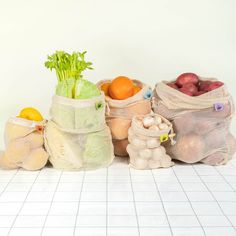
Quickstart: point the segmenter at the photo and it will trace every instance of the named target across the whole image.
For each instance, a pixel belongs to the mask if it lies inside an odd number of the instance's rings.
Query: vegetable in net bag
[[[160,144],[167,141],[170,138],[174,143],[173,139],[174,133],[173,134],[172,124],[168,120],[161,116],[156,114],[151,115],[143,116],[134,116],[132,120],[131,126],[128,131],[129,135],[128,137],[129,143],[127,147],[127,151],[130,157],[130,166],[136,169],[152,169],[164,167],[168,167],[173,166],[173,163],[170,156],[166,154],[166,149]],[[148,127],[144,127],[144,123],[145,119],[149,119],[153,123]]]
[[[55,168],[68,170],[91,169],[108,166],[112,162],[114,157],[110,131],[105,122],[105,107],[104,94],[90,99],[71,99],[54,95],[51,110],[51,119],[47,124],[45,131],[45,146],[50,155],[49,160]]]
[[[167,152],[175,159],[188,163],[192,163],[201,162],[212,165],[218,165],[227,163],[232,157],[236,150],[236,141],[230,132],[230,125],[234,112],[234,106],[232,98],[228,92],[225,85],[199,96],[193,97],[187,95],[179,91],[168,86],[166,82],[161,82],[156,85],[154,92],[153,104],[152,102],[154,112],[160,114],[172,122],[176,135],[177,133],[175,146],[167,145]],[[210,80],[208,79],[200,78],[203,80]]]
[[[21,118],[15,117],[11,117],[7,122],[5,128],[5,143],[6,149],[4,153],[0,157],[0,167],[6,169],[12,169],[21,168],[32,171],[41,169],[45,166],[48,160],[48,154],[44,148],[44,143],[43,132],[46,121],[38,122]]]
[[[151,113],[151,106],[150,99],[152,95],[152,92],[150,87],[137,80],[133,80],[134,83],[138,85],[142,89],[138,93],[131,97],[123,100],[119,100],[113,99],[107,96],[106,97],[107,108],[106,113],[106,122],[109,127],[111,131],[114,148],[115,155],[120,156],[128,156],[126,149],[128,142],[128,130],[131,124],[131,121],[134,115],[143,115]],[[101,88],[102,85],[106,83],[111,82],[110,80],[100,81],[97,85]]]

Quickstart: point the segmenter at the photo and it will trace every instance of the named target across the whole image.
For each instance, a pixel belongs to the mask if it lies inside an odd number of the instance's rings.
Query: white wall
[[[93,81],[116,76],[121,74],[142,80],[152,85],[163,79],[167,80],[174,78],[182,72],[191,71],[204,76],[214,76],[227,83],[230,90],[234,94],[236,74],[236,0],[230,0],[125,0],[34,0],[8,1],[0,0],[0,135],[3,134],[4,123],[7,117],[17,114],[20,109],[26,106],[34,106],[38,108],[47,116],[48,111],[56,82],[55,74],[45,69],[44,64],[47,55],[58,49],[69,50],[88,50],[87,58],[94,62],[95,70],[87,73],[87,78]],[[0,149],[3,143],[0,138]]]

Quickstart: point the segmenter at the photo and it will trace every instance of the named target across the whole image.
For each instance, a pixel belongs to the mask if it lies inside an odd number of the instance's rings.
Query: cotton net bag
[[[50,155],[49,160],[55,168],[67,170],[93,169],[107,166],[114,160],[113,148],[110,131],[105,122],[105,104],[104,95],[102,92],[101,96],[89,99],[71,99],[55,95],[52,100],[52,104],[50,112],[51,114],[51,119],[47,124],[45,131],[45,146]]]
[[[123,100],[119,100],[113,99],[108,96],[107,95],[105,99],[107,104],[106,115],[106,122],[109,127],[111,131],[113,144],[114,146],[114,151],[115,155],[120,156],[128,156],[126,149],[128,142],[128,130],[131,124],[132,119],[134,115],[143,115],[147,114],[151,112],[151,104],[150,100],[152,95],[152,91],[151,88],[140,81],[136,80],[133,80],[134,84],[135,84],[141,88],[141,90],[133,96],[129,98]],[[97,84],[99,88],[105,83],[111,82],[111,80],[103,80]]]
[[[175,165],[171,160],[171,158],[166,152],[165,148],[162,144],[170,139],[172,144],[174,144],[173,136],[175,135],[173,131],[172,125],[168,120],[161,116],[157,114],[153,114],[146,116],[137,116],[133,117],[131,126],[128,132],[129,133],[128,137],[129,143],[127,147],[127,151],[130,157],[130,167],[137,169],[154,169],[164,167],[166,168]],[[164,127],[161,129],[148,129],[144,127],[142,122],[145,117],[149,118],[153,118],[152,120],[156,123],[156,127]]]
[[[168,82],[161,82],[156,85],[152,104],[154,112],[158,113],[172,121],[174,129],[177,135],[176,138],[176,144],[173,146],[167,144],[167,152],[175,159],[188,163],[202,162],[211,165],[219,165],[227,163],[232,157],[236,150],[236,142],[229,129],[234,112],[234,106],[232,98],[228,92],[226,86],[224,85],[216,89],[196,97],[192,97],[178,91],[170,87],[166,83]],[[217,81],[216,79],[200,78],[202,80],[208,80]]]
[[[44,148],[44,139],[43,132],[47,120],[45,120],[38,122],[17,117],[12,117],[7,120],[5,127],[4,138],[6,148],[4,152],[0,156],[0,168],[7,169],[13,169],[22,168],[26,170],[32,171],[41,169],[45,166],[48,160],[48,154]]]

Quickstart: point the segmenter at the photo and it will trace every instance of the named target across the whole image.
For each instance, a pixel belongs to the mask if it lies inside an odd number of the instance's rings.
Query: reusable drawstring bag
[[[72,99],[55,95],[52,100],[51,113],[51,119],[47,124],[45,131],[45,146],[50,155],[49,160],[55,168],[67,170],[93,169],[107,166],[112,162],[114,157],[110,131],[105,122],[105,105],[104,94],[90,99]]]
[[[6,169],[15,169],[20,167],[24,169],[33,171],[34,170],[38,170],[44,167],[48,160],[48,154],[44,148],[44,140],[43,136],[44,128],[46,121],[38,122],[21,118],[15,117],[11,117],[7,122],[5,128],[5,143],[6,149],[0,158],[0,167]]]
[[[128,137],[129,143],[127,147],[127,151],[130,157],[130,166],[136,169],[152,169],[164,167],[168,167],[173,166],[173,163],[170,156],[166,154],[166,150],[161,144],[167,141],[170,137],[172,144],[174,143],[173,139],[174,133],[173,134],[172,124],[168,120],[161,116],[153,113],[152,117],[156,118],[157,117],[161,118],[162,122],[163,122],[167,125],[166,129],[160,130],[153,130],[144,128],[142,124],[142,120],[146,116],[137,116],[133,117],[131,125],[128,132],[129,133]]]
[[[143,115],[147,114],[151,112],[151,104],[150,100],[152,95],[152,91],[150,87],[137,80],[132,81],[142,89],[138,93],[131,97],[123,100],[119,100],[113,99],[107,96],[106,97],[107,108],[106,113],[106,122],[109,127],[111,131],[114,148],[115,155],[120,156],[128,156],[126,149],[128,142],[128,130],[131,124],[131,121],[134,115]],[[101,81],[97,84],[99,88],[105,83],[112,82],[109,80],[105,80]]]
[[[154,112],[162,115],[172,122],[176,135],[177,133],[175,146],[167,145],[167,151],[169,155],[178,160],[188,163],[202,162],[211,165],[218,165],[227,163],[232,157],[236,150],[236,142],[229,129],[232,117],[234,113],[234,104],[231,96],[224,85],[216,89],[196,97],[192,97],[170,87],[166,83],[168,82],[161,82],[156,85],[152,104]],[[215,79],[211,79],[201,78],[201,80],[211,80],[215,81]]]

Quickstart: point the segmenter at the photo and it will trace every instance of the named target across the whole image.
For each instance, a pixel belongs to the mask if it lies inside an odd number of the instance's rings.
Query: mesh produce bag
[[[38,170],[44,167],[48,160],[48,153],[44,150],[44,144],[43,132],[46,121],[38,122],[16,117],[13,117],[8,120],[5,127],[5,143],[6,149],[0,158],[0,167],[6,169],[15,169],[21,167],[27,170]]]
[[[114,147],[114,151],[117,156],[128,156],[126,149],[128,142],[128,130],[131,124],[131,121],[134,115],[143,115],[151,113],[151,105],[150,100],[152,92],[150,87],[137,80],[133,80],[135,84],[139,86],[142,89],[138,93],[131,97],[127,99],[121,100],[116,100],[106,96],[107,107],[106,114],[106,122],[109,127],[111,131]],[[112,82],[108,80],[104,81],[98,82],[98,86],[101,87],[103,83]]]
[[[174,129],[177,135],[175,146],[167,145],[167,151],[169,155],[178,160],[188,163],[192,163],[201,162],[212,165],[218,165],[227,163],[227,161],[231,159],[236,150],[236,143],[235,139],[230,133],[229,128],[234,111],[234,107],[232,99],[225,86],[223,86],[199,96],[192,97],[182,93],[166,85],[167,82],[162,82],[157,84],[154,91],[153,104],[153,111],[172,121]],[[201,78],[202,81],[207,79]]]
[[[130,157],[130,166],[136,169],[153,169],[163,167],[169,167],[174,164],[171,160],[170,156],[166,154],[166,150],[160,143],[165,142],[170,138],[174,143],[173,138],[174,135],[171,123],[163,117],[159,115],[154,115],[153,113],[152,117],[156,120],[160,122],[157,123],[164,122],[160,125],[166,124],[163,130],[153,130],[145,128],[142,123],[142,119],[147,116],[135,116],[132,120],[131,126],[128,132],[129,133],[128,137],[129,143],[127,147],[127,151]]]
[[[52,118],[47,124],[45,131],[45,146],[50,155],[49,160],[55,168],[68,170],[91,169],[108,166],[112,162],[114,157],[110,131],[105,122],[105,106],[104,95],[103,95],[90,99],[80,99],[76,100],[58,96],[54,96],[52,101],[51,114]]]

